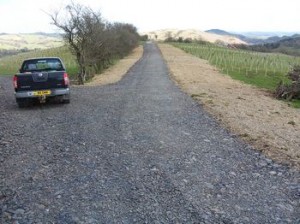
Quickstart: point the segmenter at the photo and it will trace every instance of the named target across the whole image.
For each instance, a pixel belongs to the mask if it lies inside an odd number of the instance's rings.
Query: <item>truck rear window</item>
[[[30,60],[24,61],[20,72],[27,72],[44,71],[63,71],[64,69],[62,64],[60,60],[58,59],[34,59]]]

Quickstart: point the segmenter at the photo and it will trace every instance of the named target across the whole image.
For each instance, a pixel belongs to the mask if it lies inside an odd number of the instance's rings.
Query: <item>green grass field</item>
[[[72,77],[76,77],[75,76],[78,72],[78,67],[76,63],[75,58],[70,52],[67,47],[59,47],[55,48],[43,50],[40,50],[23,53],[21,53],[17,55],[0,58],[0,75],[11,75],[17,73],[20,67],[23,60],[25,59],[39,57],[60,57],[63,61],[66,67],[68,74]]]
[[[233,78],[258,87],[273,90],[275,89],[280,81],[289,82],[286,76],[287,72],[295,65],[300,65],[300,57],[295,57],[281,54],[269,53],[261,53],[235,49],[231,49],[210,44],[182,43],[173,43],[174,46],[182,49],[186,52],[194,55],[198,57],[209,61],[213,65],[214,65],[224,73],[229,75]]]

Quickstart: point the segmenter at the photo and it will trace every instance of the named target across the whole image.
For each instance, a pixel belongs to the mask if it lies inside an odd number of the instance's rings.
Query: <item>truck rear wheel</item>
[[[66,95],[61,96],[61,102],[67,104],[71,103],[70,102],[70,94],[66,94]]]
[[[69,104],[70,103],[70,99],[64,99],[64,101],[62,101],[66,104]]]
[[[70,103],[71,99],[71,95],[69,94],[65,95],[64,94],[64,98],[63,102],[66,103]]]
[[[23,108],[31,106],[30,105],[30,101],[27,99],[16,99],[16,101],[18,105],[19,108]]]

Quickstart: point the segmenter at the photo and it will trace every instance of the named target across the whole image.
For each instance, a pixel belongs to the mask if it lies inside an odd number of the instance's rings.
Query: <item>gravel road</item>
[[[1,223],[189,223],[300,223],[300,172],[275,163],[256,151],[223,128],[187,95],[181,92],[169,78],[167,68],[158,49],[154,44],[147,43],[143,57],[118,84],[99,87],[73,87],[71,105],[55,104],[38,105],[20,110],[14,100],[11,77],[0,77],[0,123],[0,154],[0,189]]]

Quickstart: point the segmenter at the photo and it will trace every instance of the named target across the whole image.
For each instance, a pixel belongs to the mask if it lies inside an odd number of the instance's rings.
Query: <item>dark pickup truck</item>
[[[52,98],[64,103],[70,103],[70,98],[69,79],[65,67],[62,62],[60,58],[54,57],[49,57],[45,58],[34,58],[26,60],[23,62],[18,74],[13,77],[13,85],[14,85],[16,101],[19,107],[25,107],[36,101],[43,103]]]

